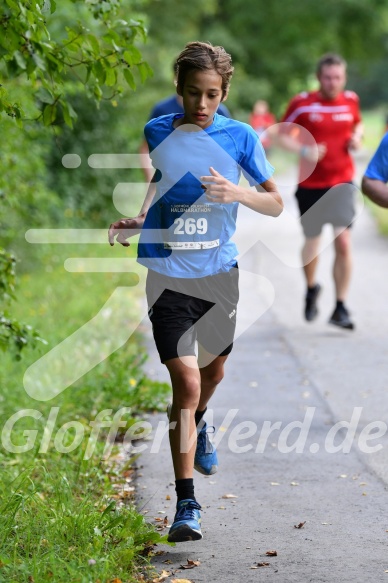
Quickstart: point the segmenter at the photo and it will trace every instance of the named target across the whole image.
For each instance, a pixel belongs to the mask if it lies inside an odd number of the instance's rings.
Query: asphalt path
[[[207,478],[195,472],[196,497],[202,506],[203,541],[158,546],[153,562],[158,573],[169,572],[164,581],[184,579],[197,583],[249,583],[258,581],[299,582],[388,582],[388,523],[387,512],[388,456],[388,393],[386,389],[388,344],[388,279],[386,275],[388,241],[377,234],[374,222],[359,198],[358,217],[353,229],[354,255],[354,273],[348,303],[357,328],[353,331],[342,331],[327,323],[334,306],[334,290],[331,275],[333,257],[330,228],[325,226],[323,251],[320,255],[318,279],[324,288],[319,303],[319,316],[313,324],[303,321],[304,284],[298,259],[302,240],[293,193],[293,176],[287,176],[281,189],[287,213],[276,219],[264,218],[241,206],[235,240],[240,248],[241,294],[238,315],[243,330],[227,363],[225,378],[213,397],[207,420],[214,425],[219,454],[219,472]],[[167,437],[155,440],[155,431],[142,444],[144,450],[138,462],[137,503],[149,520],[162,528],[164,517],[171,524],[175,509],[173,474]],[[151,355],[145,370],[153,379],[168,380],[165,368],[160,364],[150,336],[150,325],[144,322]],[[166,421],[163,414],[148,418],[155,428]],[[357,162],[358,178],[368,161],[361,156]],[[189,559],[200,563],[189,570],[182,569]],[[260,312],[265,312],[245,330],[246,325]],[[276,551],[276,556],[268,556],[267,551]]]

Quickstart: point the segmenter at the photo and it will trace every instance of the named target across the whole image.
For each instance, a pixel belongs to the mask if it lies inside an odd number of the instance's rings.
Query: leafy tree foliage
[[[57,5],[54,0],[40,0],[32,2],[25,0],[3,0],[0,24],[0,59],[3,74],[7,78],[23,77],[28,79],[38,101],[42,105],[39,117],[46,126],[54,123],[60,111],[66,124],[72,127],[76,113],[66,98],[74,83],[80,91],[81,86],[99,102],[109,92],[112,99],[123,92],[123,83],[128,84],[132,90],[136,88],[135,70],[139,75],[144,82],[153,72],[143,59],[141,53],[134,43],[139,39],[145,40],[146,33],[142,22],[133,19],[127,20],[119,18],[120,0],[72,0],[84,18],[65,27],[65,35],[57,37],[50,33],[50,25],[58,28],[55,20]],[[2,88],[0,95],[0,110],[15,118],[20,123],[23,116],[23,103],[13,101],[6,88]],[[69,3],[65,1],[61,6],[62,11]],[[75,9],[71,13],[74,20]],[[85,8],[91,12],[85,14]]]
[[[72,128],[77,117],[77,103],[88,101],[89,119],[91,99],[98,107],[102,101],[117,105],[117,98],[126,92],[135,90],[139,82],[143,82],[153,73],[136,44],[147,39],[144,24],[133,14],[134,18],[128,18],[124,11],[121,0],[62,0],[58,4],[53,0],[0,0],[0,73],[2,80],[0,88],[0,115],[2,119],[2,137],[7,146],[0,159],[0,194],[2,205],[0,212],[4,244],[12,246],[24,236],[24,232],[30,227],[47,226],[47,217],[61,220],[64,205],[56,193],[55,181],[50,185],[47,162],[53,147],[57,142],[62,127]],[[10,316],[10,303],[15,297],[15,255],[0,248],[0,349],[13,350],[18,358],[23,347],[41,340],[38,334],[28,326],[20,323]],[[44,126],[51,126],[53,134]]]

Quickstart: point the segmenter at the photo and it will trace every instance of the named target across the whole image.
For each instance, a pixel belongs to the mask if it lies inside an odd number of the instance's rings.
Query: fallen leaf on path
[[[270,566],[270,563],[266,562],[259,562],[257,563],[250,568],[253,569],[257,569],[257,568]]]
[[[301,521],[298,525],[294,525],[294,528],[299,529],[303,528],[304,524],[305,526],[306,521],[302,522]]]
[[[167,493],[166,498],[166,500],[171,500],[170,494],[169,496]]]
[[[192,581],[185,579],[173,579],[172,578],[171,583],[192,583]]]
[[[168,559],[162,562],[165,564],[172,564],[173,563],[170,559]]]
[[[238,498],[238,496],[231,494],[225,494],[221,497],[224,499],[227,499]]]
[[[171,573],[167,571],[163,570],[159,577],[155,579],[153,579],[153,583],[160,583],[162,582],[171,575]]]
[[[185,565],[180,564],[183,569],[191,569],[200,565],[200,561],[195,561],[187,559],[187,564]]]
[[[170,525],[168,522],[168,516],[165,516],[163,519],[159,517],[157,517],[155,518],[155,522],[157,522],[156,530],[161,531],[170,526]]]
[[[227,508],[223,506],[219,506],[221,507],[218,507],[218,509],[225,509]]]
[[[266,555],[269,556],[277,556],[277,554],[278,554],[276,550],[270,550],[266,552]]]
[[[281,484],[277,482],[276,482],[271,482],[270,485],[273,486],[277,486]]]
[[[294,481],[289,484],[292,486],[299,486],[299,483],[298,482],[294,482]]]

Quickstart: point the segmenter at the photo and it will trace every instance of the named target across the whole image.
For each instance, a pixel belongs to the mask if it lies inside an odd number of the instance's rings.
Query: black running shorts
[[[299,187],[295,195],[298,202],[301,218],[301,222],[304,233],[307,238],[312,238],[320,235],[324,224],[328,223],[336,227],[350,227],[355,215],[355,197],[356,187],[351,183],[345,183],[332,187],[317,189],[311,189]]]
[[[239,293],[238,286],[238,271],[237,264],[230,271],[206,277],[192,279],[168,277],[151,270],[148,271],[146,286],[148,312],[152,325],[155,342],[162,362],[181,356],[195,355],[195,345],[196,341],[210,354],[218,356],[226,356],[232,351],[236,322],[236,316]]]

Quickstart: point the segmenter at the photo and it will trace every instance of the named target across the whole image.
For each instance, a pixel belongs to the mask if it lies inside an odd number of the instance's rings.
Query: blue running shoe
[[[200,513],[201,507],[194,499],[187,499],[177,502],[177,508],[173,523],[169,530],[168,539],[169,542],[181,542],[198,540],[202,539],[202,535],[200,526],[201,518]]]
[[[216,473],[218,469],[218,461],[217,452],[214,446],[210,441],[208,434],[208,430],[211,429],[214,431],[214,427],[208,427],[206,421],[202,428],[198,433],[197,438],[197,443],[194,461],[194,468],[203,475],[211,475]]]
[[[204,475],[212,475],[216,473],[218,469],[218,459],[216,450],[214,446],[210,441],[208,434],[208,430],[214,430],[214,427],[208,427],[206,422],[201,421],[199,426],[203,425],[201,430],[198,432],[196,449],[194,461],[194,468],[200,473]],[[167,415],[170,420],[171,408],[171,403],[167,407]]]

